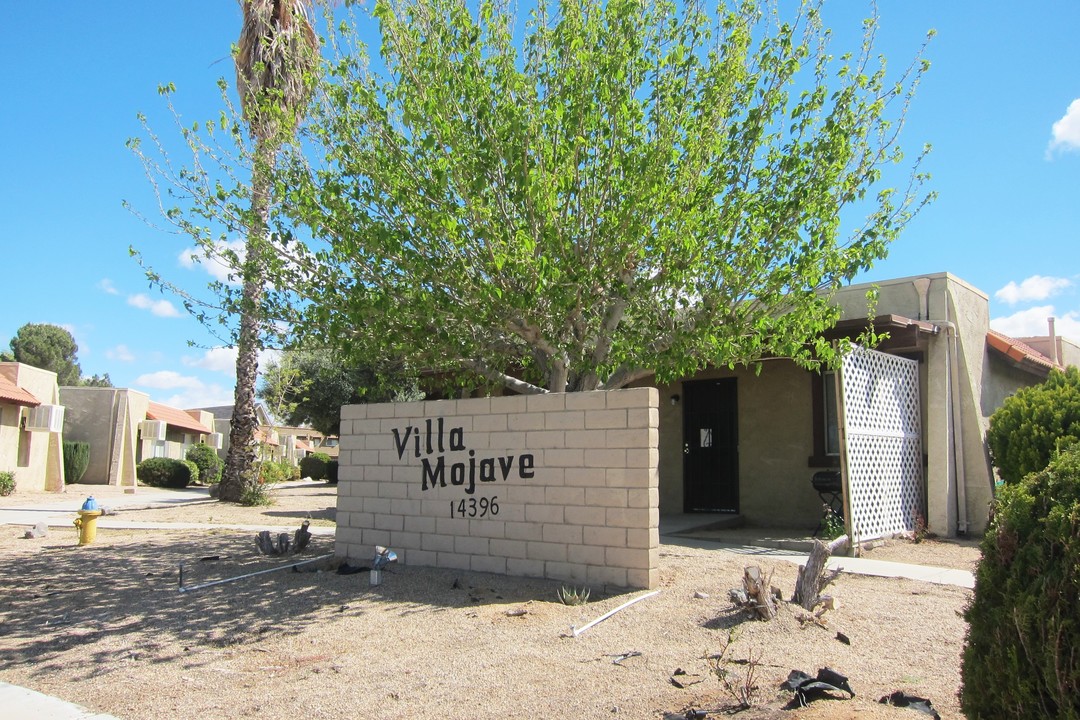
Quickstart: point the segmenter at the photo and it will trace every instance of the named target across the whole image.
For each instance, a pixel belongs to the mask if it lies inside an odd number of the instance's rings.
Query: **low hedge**
[[[328,465],[330,461],[330,457],[324,453],[315,452],[305,456],[300,462],[300,469],[302,477],[309,477],[314,480],[322,480],[328,478]]]
[[[144,484],[157,487],[174,488],[184,488],[190,483],[197,480],[197,466],[189,461],[183,461],[167,458],[149,458],[139,463],[137,467],[137,476],[139,481]]]

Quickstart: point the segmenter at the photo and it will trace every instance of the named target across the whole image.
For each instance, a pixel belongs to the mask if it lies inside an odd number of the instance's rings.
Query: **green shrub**
[[[1042,471],[1059,452],[1080,440],[1080,370],[1070,366],[1066,371],[1052,370],[1046,381],[1036,386],[1021,389],[1007,399],[991,417],[987,440],[992,460],[1002,480],[1007,483],[1017,483],[1028,474]]]
[[[188,469],[190,476],[189,483],[195,483],[199,482],[200,472],[198,465],[190,460],[186,459],[181,461]]]
[[[327,473],[326,478],[329,484],[338,484],[338,474],[339,462],[337,459],[333,459],[327,462]]]
[[[201,483],[208,485],[216,484],[220,481],[224,462],[218,455],[216,450],[204,443],[199,443],[190,447],[186,454],[186,459],[195,463],[199,469],[199,478]]]
[[[326,479],[328,475],[328,471],[327,466],[331,458],[324,453],[315,452],[308,455],[301,459],[299,467],[302,476],[309,477],[314,480],[319,480]]]
[[[0,496],[6,496],[10,495],[14,492],[16,485],[14,471],[0,471]]]
[[[74,441],[63,441],[63,459],[65,479],[66,484],[77,483],[82,478],[89,464],[90,450],[90,443]]]
[[[293,467],[290,462],[265,460],[257,463],[257,475],[259,483],[274,484],[284,482],[291,479]]]
[[[189,462],[166,458],[149,458],[139,463],[137,467],[137,479],[144,484],[158,487],[175,488],[185,488],[192,480],[192,469],[195,463],[185,464]]]
[[[241,493],[239,500],[239,504],[246,506],[268,506],[274,504],[274,499],[271,493],[270,486],[262,483],[245,485]]]
[[[967,718],[1080,718],[1080,619],[1077,609],[1080,599],[1080,447],[1063,453],[1041,472],[1001,488],[989,528],[983,540],[973,599],[965,613],[969,629],[963,656],[961,704]]]

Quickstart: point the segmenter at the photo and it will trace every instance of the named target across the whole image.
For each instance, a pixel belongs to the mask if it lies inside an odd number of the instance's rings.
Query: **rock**
[[[698,592],[695,592],[693,597],[696,599],[708,599],[709,595],[706,593],[700,591],[696,591]]]
[[[45,538],[48,534],[48,525],[43,521],[38,523],[32,528],[26,531],[23,538],[30,539]]]

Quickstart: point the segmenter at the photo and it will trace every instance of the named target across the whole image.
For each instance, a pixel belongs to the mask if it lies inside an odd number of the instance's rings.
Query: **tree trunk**
[[[230,443],[219,491],[219,500],[227,502],[239,502],[246,487],[256,481],[252,474],[255,457],[255,434],[258,426],[255,408],[255,403],[261,323],[260,310],[264,292],[264,273],[260,247],[266,232],[269,212],[269,181],[274,162],[274,148],[271,142],[258,141],[255,153],[255,164],[253,169],[251,206],[252,222],[249,228],[243,267],[243,285],[239,332],[237,342],[236,379],[233,410],[230,422]]]
[[[769,579],[763,577],[760,566],[746,566],[744,570],[743,584],[748,598],[753,604],[753,608],[761,619],[768,620],[774,619],[777,613],[776,604],[769,585]]]
[[[849,539],[847,535],[843,535],[826,545],[815,538],[813,548],[805,566],[800,566],[799,575],[792,600],[807,610],[813,610],[818,602],[820,593],[823,588],[822,575],[826,562],[831,555],[843,549],[848,545]]]

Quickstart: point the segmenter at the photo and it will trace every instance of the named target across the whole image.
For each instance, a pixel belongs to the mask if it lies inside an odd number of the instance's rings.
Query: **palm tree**
[[[267,242],[272,177],[278,152],[283,142],[295,129],[306,107],[312,87],[312,74],[318,61],[318,42],[309,17],[310,0],[239,0],[243,10],[243,24],[235,57],[238,90],[245,120],[254,143],[251,189],[250,218],[241,275],[243,280],[239,332],[237,340],[236,381],[229,448],[220,488],[220,500],[239,502],[247,483],[255,481],[250,475],[255,454],[255,398],[261,330],[260,307],[264,297],[265,257],[272,249]]]

